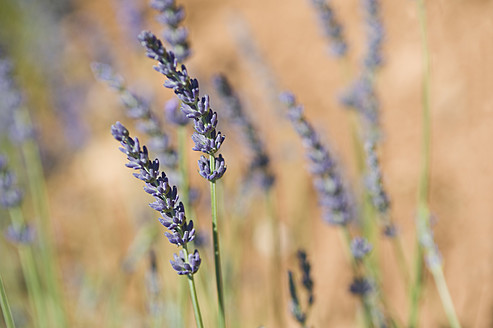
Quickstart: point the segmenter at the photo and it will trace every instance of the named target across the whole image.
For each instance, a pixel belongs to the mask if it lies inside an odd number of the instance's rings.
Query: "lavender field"
[[[0,0],[0,328],[117,327],[455,327],[493,327],[493,219],[493,169],[490,142],[493,138],[493,42],[492,1],[356,0],[219,1],[215,0]]]

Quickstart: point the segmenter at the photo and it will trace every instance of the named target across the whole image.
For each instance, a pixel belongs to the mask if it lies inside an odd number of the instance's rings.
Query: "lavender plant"
[[[183,7],[177,5],[175,0],[151,0],[151,6],[160,13],[156,19],[167,28],[163,32],[164,39],[171,45],[171,49],[179,63],[183,62],[190,56],[190,52],[188,38],[188,32],[186,28],[180,25],[185,17],[185,12]]]
[[[343,57],[347,54],[348,46],[343,33],[343,28],[341,24],[338,20],[334,11],[330,4],[331,0],[311,0],[312,4],[314,7],[319,17],[319,22],[323,30],[326,37],[330,40],[331,44],[331,51],[334,56],[339,57]]]
[[[303,288],[307,294],[307,298],[304,312],[301,306],[296,285],[294,278],[294,275],[292,271],[288,271],[289,291],[290,289],[291,302],[290,309],[292,314],[295,319],[302,327],[306,327],[306,323],[308,316],[310,310],[314,302],[314,292],[313,288],[314,284],[311,275],[311,266],[308,260],[306,252],[303,250],[299,250],[297,253],[299,268],[302,273],[302,277],[301,281]]]
[[[197,298],[195,284],[193,276],[198,270],[201,263],[201,259],[198,250],[189,254],[188,245],[195,238],[195,231],[192,219],[187,223],[183,202],[179,202],[178,192],[176,186],[170,186],[168,179],[165,173],[159,171],[159,160],[150,161],[146,145],[141,148],[137,138],[131,138],[127,129],[118,121],[111,129],[112,134],[116,140],[120,141],[122,148],[119,149],[127,155],[128,162],[126,166],[139,172],[134,174],[135,177],[145,182],[144,190],[155,198],[154,202],[150,204],[150,207],[159,212],[162,216],[159,220],[161,224],[170,231],[164,233],[171,244],[176,245],[181,248],[178,254],[173,255],[174,259],[170,261],[173,268],[178,274],[187,276],[189,283],[191,299],[193,304],[197,326],[202,327],[203,323]]]
[[[216,279],[219,307],[219,323],[220,327],[225,327],[225,317],[219,242],[217,223],[216,180],[221,178],[226,170],[224,158],[220,155],[215,157],[225,138],[217,129],[217,113],[210,108],[208,95],[200,97],[198,81],[188,75],[185,65],[181,65],[181,69],[177,69],[178,61],[173,52],[165,49],[160,40],[150,32],[144,31],[139,35],[139,39],[147,51],[147,56],[159,62],[154,68],[167,77],[164,86],[173,90],[182,103],[181,109],[187,117],[194,120],[194,131],[192,138],[195,144],[193,150],[202,152],[210,156],[208,160],[204,155],[200,158],[199,163],[200,175],[210,181],[213,238],[215,259]]]

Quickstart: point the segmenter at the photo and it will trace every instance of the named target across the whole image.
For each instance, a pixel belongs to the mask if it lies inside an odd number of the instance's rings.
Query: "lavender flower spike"
[[[362,260],[367,254],[371,252],[372,248],[372,246],[365,238],[359,237],[357,237],[352,240],[350,247],[352,255],[353,255],[354,259],[358,260]]]
[[[213,84],[217,92],[224,102],[224,111],[232,122],[239,127],[245,141],[253,154],[253,158],[248,169],[248,178],[258,178],[260,184],[265,190],[269,190],[273,186],[275,178],[270,169],[270,160],[263,144],[259,137],[257,132],[253,124],[246,114],[243,108],[239,98],[232,88],[229,82],[224,75],[218,74],[213,79]]]
[[[172,170],[172,175],[175,175],[178,163],[178,154],[169,141],[169,136],[161,129],[161,123],[151,110],[151,109],[145,101],[131,91],[125,86],[123,78],[115,74],[111,66],[106,64],[94,62],[91,67],[97,79],[106,83],[112,88],[119,93],[121,101],[127,111],[127,116],[137,121],[137,129],[149,136],[150,147],[157,155],[163,165]]]
[[[0,156],[0,205],[7,209],[16,207],[20,205],[23,199],[23,193],[16,186],[16,178],[14,174],[10,171],[7,165],[7,158],[1,155]]]
[[[321,143],[317,134],[311,125],[307,121],[303,114],[303,108],[296,104],[294,95],[290,93],[283,93],[280,98],[283,103],[288,107],[288,115],[294,126],[301,138],[311,164],[310,168],[313,176],[314,185],[319,197],[319,202],[324,212],[323,216],[325,221],[330,224],[345,226],[350,222],[351,216],[348,196],[340,176],[336,170],[332,157],[328,151]]]
[[[178,98],[182,101],[182,112],[189,118],[194,120],[194,127],[195,131],[192,136],[195,146],[192,150],[204,152],[215,160],[225,161],[214,156],[219,150],[225,138],[216,128],[218,123],[217,114],[210,106],[209,99],[207,95],[200,97],[199,92],[199,84],[197,80],[190,77],[185,65],[181,65],[181,69],[177,69],[178,61],[173,52],[165,49],[161,42],[155,35],[148,31],[144,31],[139,34],[139,39],[144,47],[146,47],[148,57],[158,61],[158,65],[153,68],[167,77],[164,86],[173,89]],[[215,175],[222,175],[218,173]]]
[[[332,8],[330,6],[325,0],[311,0],[312,3],[319,17],[319,20],[322,27],[327,38],[330,40],[332,53],[337,57],[343,57],[347,52],[347,44],[343,34],[343,27],[337,19]]]
[[[188,38],[188,32],[186,28],[179,26],[185,18],[185,14],[183,6],[177,6],[175,0],[152,0],[151,6],[160,13],[157,18],[158,22],[166,26],[167,28],[163,33],[164,38],[171,46],[176,57],[179,62],[184,62],[189,57],[190,53]]]
[[[156,158],[153,162],[149,158],[147,149],[144,145],[141,149],[138,138],[131,138],[127,129],[118,121],[111,129],[112,134],[116,140],[120,141],[122,146],[120,150],[127,155],[128,162],[126,166],[139,172],[134,174],[135,177],[145,182],[144,190],[155,198],[155,201],[149,205],[163,216],[158,220],[170,231],[165,233],[170,243],[183,247],[179,255],[174,254],[174,261],[171,261],[172,267],[176,270],[179,275],[192,275],[197,272],[201,262],[199,254],[197,250],[186,258],[187,246],[195,237],[195,232],[193,221],[187,221],[183,204],[179,199],[176,186],[170,186],[168,179],[165,173],[159,171],[159,162]]]
[[[371,72],[373,72],[382,65],[383,61],[382,48],[384,37],[384,30],[381,17],[379,0],[361,0],[363,4],[365,17],[367,40],[367,47],[363,66]]]

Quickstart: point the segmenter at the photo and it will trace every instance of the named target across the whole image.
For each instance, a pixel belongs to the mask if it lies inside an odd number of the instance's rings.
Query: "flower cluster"
[[[130,91],[125,85],[122,77],[115,74],[109,65],[101,63],[92,63],[91,68],[98,79],[106,83],[112,88],[119,93],[121,101],[127,111],[127,116],[137,121],[137,128],[143,133],[149,135],[149,146],[157,155],[162,165],[172,170],[172,175],[177,170],[178,160],[177,152],[170,143],[168,135],[161,129],[161,124],[148,105],[144,100]]]
[[[157,18],[157,20],[168,28],[163,33],[164,38],[171,46],[174,54],[179,62],[183,62],[190,56],[190,51],[188,41],[188,32],[186,28],[178,25],[184,20],[185,16],[184,8],[181,6],[177,6],[175,0],[152,0],[151,6],[160,13]]]
[[[7,163],[7,157],[0,155],[0,205],[6,208],[12,208],[16,207],[20,205],[23,199],[23,194],[20,189],[16,188],[16,178],[14,174],[9,170]]]
[[[181,109],[188,118],[194,120],[194,127],[195,131],[191,137],[195,144],[193,150],[202,152],[211,155],[209,159],[202,156],[199,162],[209,161],[209,167],[211,170],[207,175],[213,181],[222,177],[226,169],[222,156],[215,157],[225,138],[217,129],[217,113],[212,110],[209,103],[209,96],[207,95],[200,97],[199,92],[199,84],[197,80],[189,76],[186,68],[183,64],[179,70],[177,67],[178,61],[173,52],[166,50],[159,39],[149,31],[144,31],[139,35],[139,39],[144,47],[146,47],[148,57],[158,61],[158,65],[153,68],[167,77],[164,86],[173,90],[182,103]],[[210,162],[213,158],[214,162]]]
[[[355,110],[361,114],[367,121],[373,124],[377,123],[379,119],[379,101],[376,93],[374,89],[375,87],[371,77],[365,70],[358,79],[356,79],[346,92],[342,95],[341,100],[342,104],[347,107]]]
[[[333,54],[338,57],[343,57],[347,52],[347,44],[343,34],[343,27],[337,19],[332,8],[327,4],[325,0],[311,0],[313,5],[319,16],[319,20],[322,27],[326,36],[331,42],[331,49]]]
[[[174,260],[171,260],[172,267],[176,270],[179,275],[190,275],[196,273],[199,268],[201,261],[198,251],[196,250],[191,254],[187,254],[187,244],[193,240],[195,236],[195,231],[192,219],[187,223],[183,202],[179,202],[179,198],[176,186],[170,186],[168,179],[165,173],[159,171],[159,162],[156,158],[153,162],[149,158],[147,149],[144,145],[141,150],[138,138],[131,138],[127,129],[118,121],[111,129],[112,134],[116,140],[120,141],[122,146],[120,150],[127,155],[128,162],[126,166],[139,172],[134,174],[135,177],[145,182],[144,190],[155,198],[154,202],[149,206],[163,215],[158,221],[170,231],[165,233],[170,243],[177,245],[182,247],[178,255],[174,254]]]
[[[313,285],[313,281],[311,275],[311,266],[308,260],[306,252],[303,250],[299,250],[297,253],[298,263],[299,261],[299,267],[303,275],[301,281],[304,288],[307,294],[307,301],[306,308],[303,312],[299,299],[293,272],[288,271],[288,278],[291,301],[291,307],[290,305],[291,312],[297,322],[303,325],[306,323],[308,313],[310,308],[314,302]]]
[[[346,226],[350,221],[351,217],[349,199],[341,178],[336,170],[334,162],[329,152],[321,143],[317,134],[311,125],[307,121],[304,116],[302,107],[296,104],[294,95],[290,93],[282,93],[281,100],[288,108],[288,115],[300,137],[301,137],[311,163],[311,171],[314,177],[314,185],[318,193],[320,204],[324,211],[324,220],[330,224]]]
[[[361,0],[363,3],[365,18],[367,38],[367,45],[366,54],[364,60],[364,66],[371,72],[373,72],[382,65],[383,61],[382,48],[384,37],[384,30],[380,14],[380,5],[379,0]]]
[[[357,260],[362,260],[367,254],[371,252],[372,248],[372,246],[365,238],[359,237],[357,237],[352,240],[350,247],[353,258]]]
[[[224,75],[216,75],[213,79],[213,84],[217,92],[223,100],[225,112],[231,122],[239,127],[244,139],[253,153],[253,159],[250,164],[248,172],[248,178],[258,178],[261,185],[265,190],[269,190],[273,186],[275,178],[270,169],[270,160],[262,142],[259,137],[257,132],[253,124],[247,116],[243,109],[241,102],[239,98],[232,88],[229,82]]]

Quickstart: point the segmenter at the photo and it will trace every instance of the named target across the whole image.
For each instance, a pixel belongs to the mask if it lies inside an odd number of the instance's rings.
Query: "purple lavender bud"
[[[179,70],[177,68],[177,61],[173,52],[166,50],[159,39],[150,32],[144,31],[138,36],[141,43],[146,49],[147,56],[158,61],[158,65],[154,68],[168,78],[163,85],[168,88],[172,88],[177,96],[183,103],[181,108],[183,112],[188,118],[192,118],[194,122],[195,131],[191,137],[195,144],[193,150],[203,152],[210,155],[215,155],[219,150],[225,138],[220,132],[216,130],[217,124],[217,114],[210,107],[209,98],[207,95],[203,97],[199,97],[199,85],[197,80],[189,77],[186,67],[183,64]]]
[[[294,281],[293,273],[290,271],[288,271],[288,277],[290,296],[290,310],[293,316],[297,322],[303,325],[305,324],[306,320],[306,313],[303,312],[298,298],[296,285]]]
[[[164,39],[170,44],[174,54],[179,62],[183,62],[190,56],[190,52],[188,40],[188,32],[185,27],[179,26],[185,18],[185,12],[183,6],[177,6],[175,0],[153,0],[150,5],[160,13],[157,17],[157,21],[165,26],[165,29],[163,33]]]
[[[176,99],[172,99],[166,103],[164,108],[166,119],[170,122],[176,125],[180,126],[184,126],[188,124],[189,120],[186,116],[183,111],[180,110],[180,104],[178,100]]]
[[[312,3],[319,17],[319,20],[322,27],[325,35],[329,40],[331,44],[331,49],[334,56],[339,57],[343,57],[347,52],[347,44],[345,38],[343,34],[343,30],[342,26],[336,17],[333,10],[328,3],[324,0],[312,0]]]
[[[34,228],[29,225],[24,226],[20,227],[14,227],[13,225],[9,225],[5,234],[6,239],[15,244],[27,245],[33,243],[36,237],[36,233]]]
[[[180,275],[192,275],[198,271],[201,261],[199,254],[196,249],[193,254],[189,254],[188,259],[188,263],[187,261],[184,250],[180,250],[179,255],[173,253],[174,259],[170,261],[173,268]]]
[[[392,223],[388,223],[390,224],[385,225],[383,231],[384,235],[390,238],[393,238],[397,236],[399,232],[397,227]]]
[[[213,84],[217,92],[223,100],[224,106],[224,112],[231,121],[240,128],[243,138],[253,154],[253,158],[250,164],[247,176],[248,179],[257,179],[265,190],[270,189],[273,184],[275,179],[269,166],[270,161],[263,144],[253,124],[244,111],[239,98],[234,91],[225,76],[221,75],[216,75],[213,79]]]
[[[299,105],[297,105],[293,94],[289,93],[282,93],[280,99],[288,108],[288,115],[301,138],[310,162],[310,167],[313,177],[314,186],[318,193],[319,203],[323,210],[323,217],[326,222],[330,224],[343,226],[348,224],[351,218],[351,214],[348,196],[340,176],[336,170],[332,157],[328,151],[321,143],[317,134],[313,128],[303,115],[303,108]]]
[[[361,260],[372,250],[372,246],[365,238],[359,237],[355,237],[352,241],[350,246],[353,257],[357,260]]]
[[[202,155],[198,162],[200,175],[206,179],[212,182],[216,181],[216,180],[221,178],[224,174],[226,170],[225,161],[221,154],[219,156],[214,158],[215,162],[215,170],[211,173],[210,163],[209,159]]]
[[[189,242],[193,241],[195,237],[195,231],[193,223],[191,220],[187,223],[184,206],[179,200],[178,192],[176,186],[170,186],[169,181],[165,173],[159,171],[159,161],[156,159],[152,161],[149,159],[147,150],[145,146],[141,149],[137,138],[133,139],[130,136],[128,131],[121,123],[117,122],[111,129],[112,135],[122,144],[121,151],[125,153],[129,162],[126,166],[140,172],[134,174],[135,177],[145,182],[144,191],[153,196],[156,200],[149,206],[161,214],[160,223],[170,231],[164,232],[170,243],[185,248]],[[180,274],[194,274],[198,269],[200,262],[200,257],[195,253],[188,263],[184,256],[178,257],[175,254],[175,261],[171,261],[172,266]]]
[[[355,278],[351,284],[349,289],[352,294],[360,296],[365,296],[371,292],[373,291],[373,287],[371,283],[368,279],[364,278]]]

